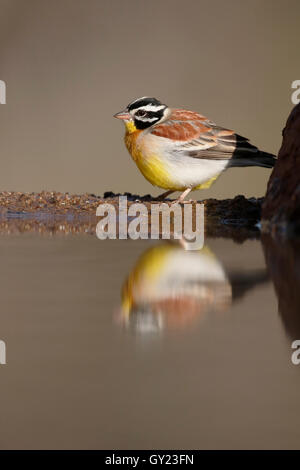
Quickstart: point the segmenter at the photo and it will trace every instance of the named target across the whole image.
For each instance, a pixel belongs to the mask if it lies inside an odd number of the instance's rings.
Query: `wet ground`
[[[69,196],[93,201],[83,209],[80,199],[72,199],[72,207],[63,208],[66,196],[54,194],[55,203],[48,200],[49,193],[19,197],[20,193],[1,193],[10,195],[2,204],[0,223],[0,294],[1,298],[0,337],[6,343],[7,365],[0,365],[2,427],[0,431],[0,448],[196,448],[300,448],[299,413],[300,365],[293,364],[291,343],[300,337],[300,277],[300,248],[297,242],[277,241],[265,235],[261,238],[256,223],[260,208],[260,200],[206,201],[206,226],[205,245],[202,250],[185,251],[179,243],[162,240],[99,240],[95,234],[95,211],[100,199],[95,196]],[[106,195],[105,200],[116,202],[116,195]]]
[[[96,215],[97,207],[101,204],[112,204],[118,213],[120,195],[109,192],[100,197],[93,194],[71,195],[67,193],[49,192],[44,191],[40,193],[0,192],[0,233],[22,233],[27,232],[50,233],[54,234],[59,233],[95,233],[95,229],[99,219]],[[220,200],[212,199],[200,201],[205,206],[205,230],[207,235],[219,237],[229,237],[241,241],[251,237],[256,238],[259,233],[257,226],[261,213],[262,198],[253,198],[247,199],[243,196],[238,196],[233,199]],[[151,204],[162,204],[158,199],[154,199],[149,195],[142,196],[125,193],[128,203],[128,207],[137,202],[141,202],[149,209]],[[170,206],[174,200],[168,199],[164,201]],[[192,208],[195,215],[195,200]]]

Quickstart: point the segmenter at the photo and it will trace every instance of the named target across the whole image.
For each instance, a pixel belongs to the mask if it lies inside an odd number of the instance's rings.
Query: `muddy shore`
[[[111,203],[118,212],[119,195],[112,192],[107,192],[102,196],[87,193],[81,195],[49,191],[43,191],[39,193],[27,193],[2,191],[0,195],[0,233],[14,233],[37,232],[43,234],[53,234],[60,233],[65,234],[82,233],[95,234],[95,227],[99,220],[96,216],[96,210],[99,205],[105,203]],[[203,203],[205,208],[205,229],[206,235],[216,237],[230,237],[241,242],[246,239],[259,237],[259,231],[256,225],[260,219],[263,198],[252,198],[248,199],[240,195],[232,199],[219,200],[209,199],[198,201]],[[142,202],[149,208],[152,203],[161,203],[150,195],[140,196],[125,192],[128,202],[128,207],[135,202]],[[172,199],[168,199],[164,202],[171,204]]]

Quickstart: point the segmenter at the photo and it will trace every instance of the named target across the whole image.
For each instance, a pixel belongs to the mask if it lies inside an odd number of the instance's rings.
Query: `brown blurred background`
[[[111,116],[134,98],[145,95],[153,95],[172,106],[198,110],[221,125],[232,128],[266,151],[277,153],[281,140],[281,131],[291,107],[291,82],[299,78],[299,26],[300,4],[298,0],[281,0],[215,1],[210,3],[205,0],[122,1],[118,0],[0,0],[0,78],[7,83],[7,105],[0,105],[0,151],[1,157],[0,190],[38,191],[43,189],[76,192],[92,192],[100,194],[107,190],[157,194],[161,191],[152,187],[137,170],[123,144],[123,126]],[[270,172],[264,169],[232,169],[223,175],[209,191],[203,191],[201,195],[222,198],[242,193],[252,196],[263,195]]]

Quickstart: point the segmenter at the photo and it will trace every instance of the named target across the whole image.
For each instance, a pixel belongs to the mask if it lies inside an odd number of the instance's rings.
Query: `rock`
[[[268,183],[266,196],[262,208],[262,231],[282,232],[289,234],[300,234],[300,103],[291,112],[283,132],[283,140],[281,148],[279,152],[278,159],[272,172]]]
[[[278,311],[288,336],[293,340],[300,338],[300,298],[299,294],[300,288],[300,239],[286,240],[273,239],[275,238],[268,234],[263,234],[262,239],[262,243],[264,251],[267,268],[271,279],[273,283],[278,302]]]

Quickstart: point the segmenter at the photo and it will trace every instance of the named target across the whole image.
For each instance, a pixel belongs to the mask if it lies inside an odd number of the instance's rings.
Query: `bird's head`
[[[115,114],[114,117],[124,120],[125,125],[128,130],[132,132],[134,129],[143,130],[153,126],[165,120],[170,114],[170,110],[167,105],[164,104],[155,98],[146,97],[142,97],[131,102],[124,110],[120,112]]]

